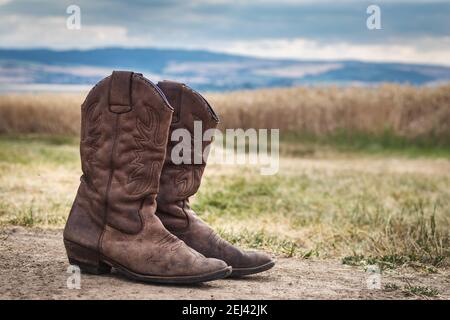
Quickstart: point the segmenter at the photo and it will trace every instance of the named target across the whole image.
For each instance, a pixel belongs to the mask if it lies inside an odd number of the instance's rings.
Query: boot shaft
[[[203,141],[202,137],[206,131],[217,127],[219,120],[209,103],[198,93],[184,84],[170,81],[158,82],[158,84],[175,111],[174,112],[169,134],[169,138],[164,166],[160,181],[160,191],[158,195],[158,206],[162,208],[167,204],[178,202],[186,200],[198,191],[206,162],[205,150],[210,145],[211,140]],[[172,141],[171,137],[176,130],[187,130],[191,138],[187,143],[190,144],[190,148],[189,163],[176,164],[173,160],[173,151],[180,142],[179,140]],[[201,136],[194,135],[194,125],[201,126]],[[197,151],[194,145],[194,139],[197,139],[198,146],[202,146]]]
[[[173,110],[159,89],[140,74],[119,71],[102,80],[91,90],[82,106],[82,124],[80,150],[83,175],[78,196],[79,202],[98,224],[103,225],[107,224],[126,233],[137,233],[142,227],[141,207],[149,205],[154,206],[159,184],[159,179],[165,156],[169,127]]]

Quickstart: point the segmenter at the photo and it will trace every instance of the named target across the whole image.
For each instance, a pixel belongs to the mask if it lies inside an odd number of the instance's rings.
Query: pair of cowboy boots
[[[233,276],[238,277],[270,269],[275,262],[265,253],[240,250],[221,238],[195,214],[189,205],[189,199],[198,189],[206,163],[204,158],[198,164],[176,164],[172,158],[172,151],[178,142],[169,139],[175,129],[185,129],[192,135],[194,131],[194,121],[201,121],[203,132],[217,126],[218,118],[206,100],[199,94],[185,85],[174,82],[164,81],[155,85],[140,74],[115,70],[112,75],[99,82],[90,92],[82,105],[82,119],[80,148],[82,171],[81,182],[64,231],[64,242],[70,263],[79,266],[82,271],[95,274],[109,273],[112,267],[126,276],[136,280],[161,283],[198,283]],[[202,142],[202,153],[208,146],[210,142]]]

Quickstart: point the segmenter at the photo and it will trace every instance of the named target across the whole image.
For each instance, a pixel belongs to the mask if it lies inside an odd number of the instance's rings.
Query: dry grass
[[[387,130],[396,136],[414,140],[424,138],[430,141],[438,140],[447,144],[450,139],[450,85],[430,88],[387,84],[374,88],[339,88],[335,87],[307,88],[268,89],[206,95],[220,116],[222,128],[278,128],[285,132],[293,132],[301,135],[326,136],[341,132],[380,135]],[[34,95],[0,95],[0,133],[25,133],[78,134],[80,117],[78,110],[84,95],[40,94]]]
[[[0,95],[0,133],[38,133],[72,135],[78,134],[80,129],[80,106],[84,98],[82,94],[10,94],[10,95]]]
[[[222,120],[223,127],[262,128],[277,128],[302,134],[308,134],[320,136],[329,135],[338,132],[350,132],[366,133],[370,135],[379,135],[388,130],[395,135],[412,139],[423,137],[450,138],[450,86],[444,86],[433,88],[420,88],[390,84],[386,84],[375,88],[339,88],[335,87],[315,88],[300,88],[272,89],[209,95],[211,102],[217,108]]]

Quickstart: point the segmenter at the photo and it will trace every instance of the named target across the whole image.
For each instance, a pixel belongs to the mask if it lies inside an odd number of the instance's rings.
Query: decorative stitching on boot
[[[178,196],[185,198],[190,196],[197,191],[204,168],[204,166],[198,166],[189,168],[178,166],[174,168],[176,168],[177,173],[174,178],[174,184],[176,187]]]
[[[163,135],[161,141],[157,141],[160,135],[160,116],[153,107],[146,106],[146,112],[147,118],[144,122],[139,116],[136,120],[136,127],[139,135],[134,135],[134,140],[137,147],[134,151],[135,157],[131,163],[135,168],[128,177],[127,185],[133,184],[129,191],[134,195],[138,195],[146,191],[150,188],[150,193],[156,193],[159,179],[159,173],[162,166],[162,163],[154,161],[150,166],[149,163],[149,159],[145,159],[141,156],[148,154],[148,150],[152,150],[155,151],[164,147],[166,142]]]
[[[86,162],[87,166],[85,171],[87,181],[90,186],[96,190],[95,186],[92,184],[91,177],[92,173],[93,175],[94,166],[99,163],[97,160],[97,152],[99,149],[99,144],[102,133],[101,128],[102,112],[98,110],[98,102],[95,102],[86,109],[86,118],[84,126],[84,134],[85,140],[84,142],[87,147],[86,154]]]

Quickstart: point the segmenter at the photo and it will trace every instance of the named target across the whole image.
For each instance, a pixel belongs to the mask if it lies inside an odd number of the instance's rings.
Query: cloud
[[[355,59],[365,61],[376,61],[383,62],[392,61],[416,63],[430,63],[450,65],[450,37],[443,37],[439,38],[430,38],[418,39],[414,42],[377,44],[358,44],[346,42],[337,42],[325,43],[309,39],[302,38],[288,39],[264,39],[249,41],[237,41],[222,45],[218,44],[214,45],[215,50],[223,52],[261,57],[302,59],[335,60]]]
[[[130,36],[126,27],[115,25],[82,25],[80,30],[69,30],[66,26],[66,17],[37,17],[26,15],[9,15],[0,21],[0,42],[2,47],[28,48],[29,47],[45,47],[65,49],[70,48],[86,48],[110,46],[119,46],[126,44],[129,46],[149,46],[150,37],[146,36]]]

